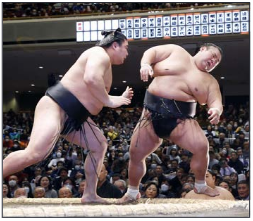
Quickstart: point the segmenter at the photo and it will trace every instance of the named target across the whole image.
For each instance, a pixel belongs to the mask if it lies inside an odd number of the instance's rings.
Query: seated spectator
[[[121,198],[123,195],[121,191],[114,185],[110,183],[107,179],[108,172],[107,171],[104,164],[102,166],[101,172],[100,170],[99,178],[97,186],[97,195],[103,198]]]
[[[223,132],[219,133],[219,137],[217,138],[212,139],[214,140],[215,146],[216,146],[220,149],[222,149],[225,142],[229,142],[228,138],[225,137],[225,133],[221,133]]]
[[[55,166],[56,167],[57,166],[57,162],[60,161],[65,162],[65,158],[62,157],[62,151],[58,149],[56,153],[56,158],[51,160],[48,165],[48,168],[53,170]]]
[[[248,163],[248,159],[246,159],[246,157],[244,155],[241,147],[238,147],[237,150],[237,154],[238,158],[243,164],[244,169],[245,169],[249,166]]]
[[[3,184],[3,188],[2,186],[3,190],[3,198],[9,198],[8,193],[9,195],[9,188],[7,184]]]
[[[14,198],[27,198],[27,193],[25,188],[17,188],[14,193]]]
[[[109,138],[111,140],[115,140],[118,136],[118,134],[116,130],[115,131],[115,127],[111,126],[109,126],[107,134],[107,138]]]
[[[238,159],[238,156],[236,152],[234,151],[233,151],[230,156],[230,158],[228,162],[228,166],[232,167],[233,168],[234,168],[237,173],[238,174],[242,174],[244,171],[244,166],[242,162]]]
[[[67,187],[65,186],[59,189],[59,198],[73,198],[71,190]]]
[[[13,131],[9,133],[11,139],[14,140],[19,140],[20,138],[20,132],[16,129],[18,128],[13,128]]]
[[[51,178],[54,179],[58,176],[60,169],[64,167],[64,162],[62,161],[58,161],[56,165],[57,166],[52,166],[51,169],[50,168],[47,172],[47,175],[50,175]]]
[[[238,193],[238,197],[236,197],[236,200],[249,200],[249,194],[250,196],[249,189],[250,189],[249,184],[246,180],[241,180],[243,181],[239,181],[237,187]]]
[[[216,189],[219,193],[220,195],[213,197],[203,194],[198,194],[193,190],[192,190],[188,193],[185,196],[186,199],[198,199],[215,200],[234,200],[234,198],[232,194],[227,190],[221,187],[215,185],[216,175],[210,170],[208,170],[206,174],[206,182],[209,187]]]
[[[219,162],[220,161],[215,158],[215,155],[214,151],[209,151],[209,163],[208,168],[211,169],[214,164],[218,164]]]
[[[34,191],[34,198],[45,198],[45,193],[46,193],[44,188],[40,186],[37,186]]]
[[[177,197],[175,198],[179,198],[180,196],[180,192],[182,188],[183,183],[182,180],[187,177],[183,168],[178,168],[176,172],[176,176],[173,178],[169,180],[169,184],[171,187],[171,192],[172,190]]]
[[[56,177],[53,181],[53,185],[55,190],[58,191],[62,186],[62,184],[63,180],[67,178],[68,176],[68,169],[64,167],[63,167],[59,169],[58,177]]]
[[[215,131],[213,131],[212,125],[208,125],[206,130],[204,132],[206,137],[207,137],[211,136],[212,138],[216,137],[216,135]]]
[[[77,194],[78,192],[76,186],[75,181],[69,177],[68,177],[64,179],[62,183],[62,186],[68,187],[71,191],[73,196]]]
[[[70,177],[71,178],[75,180],[76,185],[80,185],[79,184],[83,179],[85,179],[85,175],[84,170],[82,165],[82,161],[78,160],[76,160],[74,164],[74,168],[71,170]]]
[[[119,188],[122,193],[124,195],[127,189],[127,185],[125,181],[126,180],[120,179],[118,181],[117,179],[114,183],[115,186],[118,187],[118,190]]]
[[[224,188],[225,189],[226,189],[230,192],[232,193],[232,189],[230,185],[227,181],[221,181],[219,184],[219,186]]]
[[[127,164],[123,157],[123,153],[122,152],[118,152],[118,155],[116,159],[115,158],[112,164],[111,169],[113,173],[120,173],[123,169],[127,168]]]
[[[232,193],[234,197],[237,197],[238,196],[237,185],[239,180],[238,179],[238,174],[235,172],[234,172],[230,174],[230,178],[229,183],[232,189]],[[226,178],[222,179],[225,180],[225,179]]]
[[[26,188],[25,189],[27,193],[27,197],[29,198],[33,198],[33,194],[31,185],[29,181],[28,180],[24,180],[22,183],[22,188]]]
[[[86,186],[86,180],[83,180],[79,183],[78,192],[76,195],[73,196],[77,198],[82,198],[83,193]]]
[[[161,184],[166,181],[167,181],[167,179],[165,175],[163,174],[163,170],[164,171],[162,166],[161,165],[157,165],[155,169],[155,173],[158,179],[158,187],[161,188]]]
[[[148,182],[148,183],[145,188],[145,191],[144,196],[140,197],[143,198],[166,198],[166,196],[161,194],[159,194],[159,189],[158,185],[154,182]]]
[[[15,175],[11,175],[8,180],[9,187],[10,193],[10,197],[13,198],[14,196],[15,189],[16,191],[19,187],[18,183],[19,181],[17,176]]]
[[[185,198],[186,194],[190,192],[190,191],[194,189],[194,184],[190,183],[184,183],[182,187],[181,193],[180,197],[183,198]]]
[[[189,152],[184,150],[181,155],[181,162],[179,163],[179,167],[184,169],[185,173],[186,173],[188,174],[190,170],[190,154]]]
[[[172,191],[171,190],[171,186],[170,188],[169,181],[167,180],[165,181],[163,181],[161,185],[160,192],[160,194],[164,195],[166,199],[167,198],[175,198],[177,197],[175,193]]]
[[[169,174],[177,171],[178,165],[178,160],[176,159],[172,159],[174,160],[169,161],[167,167],[168,168],[165,172],[165,174]]]
[[[120,179],[123,179],[126,183],[127,185],[128,183],[128,170],[129,169],[125,168],[120,172]]]
[[[233,172],[236,172],[234,168],[230,167],[227,162],[228,161],[224,159],[220,161],[220,167],[221,165],[220,172],[221,176],[225,176],[226,175],[231,176],[229,175]]]
[[[53,190],[51,178],[48,176],[45,175],[41,177],[38,183],[39,183],[39,186],[43,187],[45,190],[45,198],[58,198],[58,195],[56,190],[54,188]]]
[[[14,142],[13,142],[12,138],[11,140],[9,135],[6,135],[4,138],[3,143],[3,147],[6,147],[10,149],[12,147],[13,147]]]
[[[189,173],[191,174],[187,175],[186,183],[193,184],[194,186],[195,182],[195,178],[194,174]]]

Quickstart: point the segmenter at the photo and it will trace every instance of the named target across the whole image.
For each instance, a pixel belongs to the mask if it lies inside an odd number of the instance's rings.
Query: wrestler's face
[[[221,55],[218,49],[214,47],[210,46],[211,47],[202,47],[200,51],[202,52],[202,69],[203,69],[208,72],[210,72],[220,63],[221,59]]]
[[[116,53],[115,54],[114,62],[113,63],[114,65],[118,65],[123,64],[125,60],[128,55],[128,41],[126,40],[120,45],[116,42],[114,42],[114,48]]]

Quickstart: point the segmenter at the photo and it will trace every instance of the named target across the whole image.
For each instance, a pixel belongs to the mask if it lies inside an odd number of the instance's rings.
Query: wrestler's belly
[[[167,82],[162,79],[154,79],[150,85],[149,84],[148,91],[151,93],[157,96],[163,97],[167,99],[174,99],[179,101],[190,102],[194,102],[197,100],[189,93],[191,92],[187,90],[189,89],[184,85],[180,83],[176,82]]]

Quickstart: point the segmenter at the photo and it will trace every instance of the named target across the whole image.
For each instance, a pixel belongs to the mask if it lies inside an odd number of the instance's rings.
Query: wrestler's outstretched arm
[[[109,96],[105,86],[104,77],[105,73],[111,68],[111,65],[109,57],[107,55],[96,53],[90,55],[87,61],[85,70],[84,79],[85,84],[86,84],[93,95],[95,97],[105,106],[109,107],[114,108],[124,105],[127,105],[131,103],[131,101],[129,98],[122,96]]]
[[[207,103],[209,110],[208,109],[208,114],[210,115],[208,119],[209,119],[211,124],[217,124],[219,123],[220,115],[222,114],[223,110],[222,99],[220,91],[219,85],[216,79],[212,77],[208,88],[208,92]]]

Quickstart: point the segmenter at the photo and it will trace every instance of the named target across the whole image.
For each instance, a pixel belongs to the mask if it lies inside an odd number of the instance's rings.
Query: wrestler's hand
[[[134,94],[133,90],[132,89],[131,87],[130,89],[128,85],[126,89],[123,93],[122,96],[131,100]]]
[[[144,64],[141,66],[140,73],[141,80],[145,82],[148,81],[148,77],[151,76],[149,77],[153,77],[154,72],[153,71],[152,67],[148,64]]]
[[[208,118],[211,124],[217,124],[219,123],[220,115],[221,114],[218,108],[211,108],[208,110],[208,114],[210,115]]]
[[[131,102],[132,101],[128,98],[121,96],[110,96],[110,98],[109,102],[106,106],[111,108],[115,108],[119,107],[123,105],[129,105]]]

